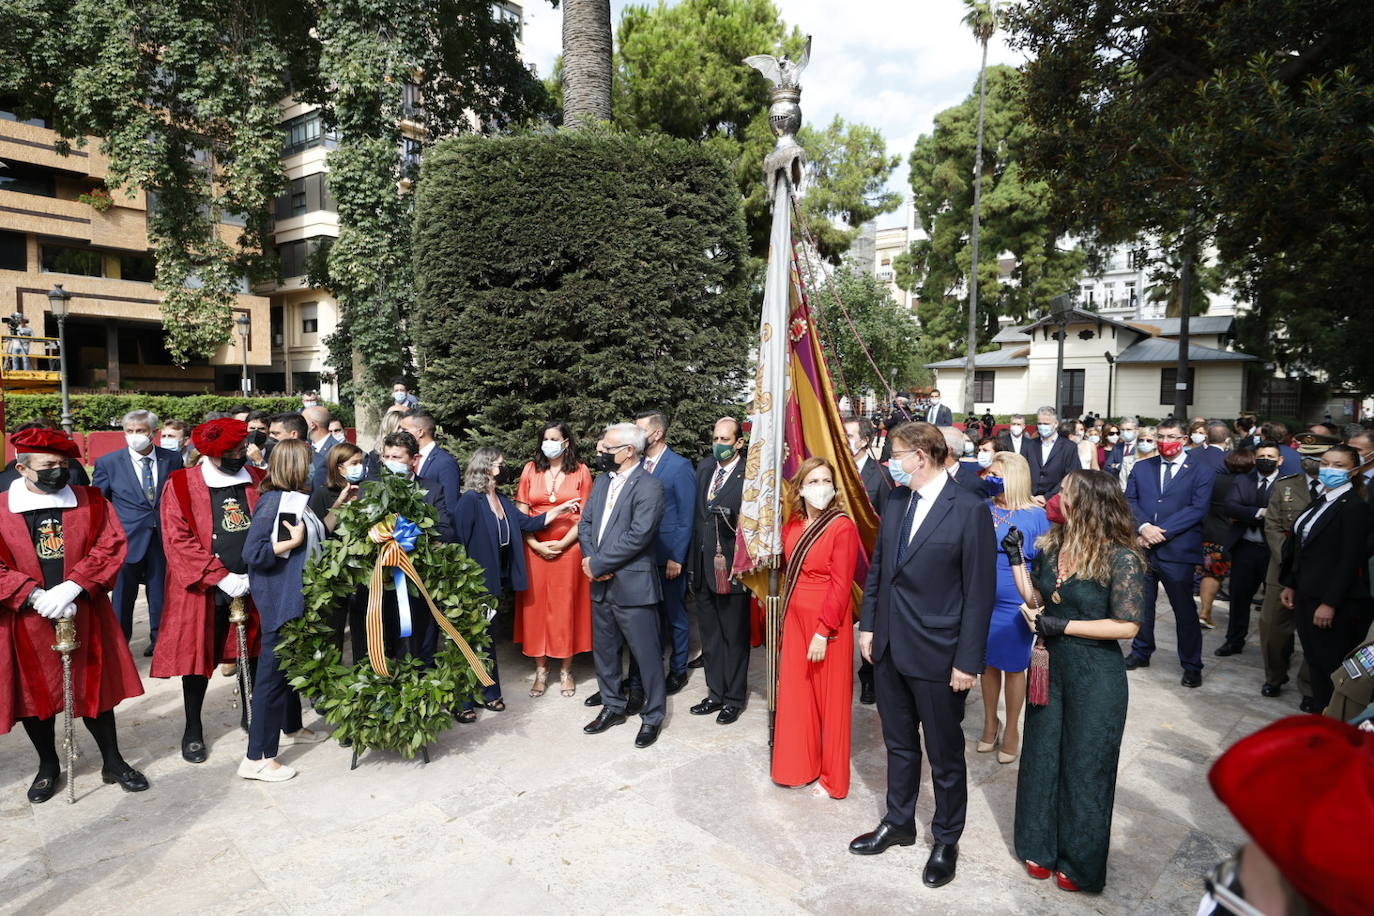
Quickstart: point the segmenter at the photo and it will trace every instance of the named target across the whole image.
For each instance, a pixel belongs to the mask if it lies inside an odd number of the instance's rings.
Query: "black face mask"
[[[228,475],[236,475],[244,466],[246,462],[246,456],[231,457],[227,456],[221,456],[219,460],[219,467],[222,472]]]
[[[498,486],[504,486],[516,482],[517,476],[514,468],[504,465],[495,476],[495,481]]]
[[[262,448],[268,440],[268,434],[262,430],[251,430],[248,435],[248,440],[249,444]]]
[[[1274,459],[1262,458],[1255,459],[1255,470],[1262,476],[1266,477],[1272,474],[1278,466],[1278,462]]]
[[[618,461],[614,452],[605,452],[603,453],[598,453],[598,466],[601,471],[612,472],[618,470]]]
[[[58,466],[35,471],[36,476],[35,485],[45,493],[57,493],[67,486],[70,480],[70,472],[68,468]]]

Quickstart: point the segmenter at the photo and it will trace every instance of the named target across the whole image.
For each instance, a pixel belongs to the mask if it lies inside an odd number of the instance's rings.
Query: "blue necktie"
[[[146,497],[150,504],[154,503],[156,498],[156,492],[154,486],[152,470],[152,460],[151,456],[145,456],[142,460],[142,484]]]
[[[913,534],[911,528],[915,515],[920,496],[919,492],[913,491],[899,531],[899,541],[896,559],[897,564],[901,563]]]

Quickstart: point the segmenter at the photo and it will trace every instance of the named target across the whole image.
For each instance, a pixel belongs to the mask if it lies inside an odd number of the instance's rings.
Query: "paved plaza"
[[[1171,614],[1160,602],[1160,649],[1152,667],[1130,674],[1131,705],[1121,757],[1108,885],[1103,895],[1072,895],[1026,877],[1011,848],[1017,767],[973,751],[981,725],[981,701],[975,688],[965,718],[971,799],[956,880],[938,891],[921,886],[932,808],[927,770],[918,807],[918,845],[866,859],[848,854],[847,842],[875,825],[882,813],[885,762],[876,708],[854,705],[852,794],[837,802],[769,782],[762,650],[754,652],[752,703],[739,722],[726,728],[686,711],[705,694],[701,670],[669,704],[668,720],[656,746],[636,750],[634,722],[594,737],[580,732],[593,715],[581,702],[594,688],[589,660],[579,659],[577,697],[560,697],[555,676],[544,698],[527,697],[533,666],[507,644],[499,654],[508,712],[484,713],[476,726],[455,725],[431,751],[430,765],[372,751],[350,772],[350,752],[332,743],[284,748],[281,759],[301,770],[297,779],[271,786],[234,777],[245,748],[229,678],[215,677],[205,704],[209,762],[190,766],[178,755],[183,711],[178,680],[145,680],[146,694],[118,708],[123,753],[153,784],[137,796],[101,783],[95,743],[79,725],[78,803],[67,806],[64,791],[47,804],[32,807],[23,796],[36,768],[32,749],[19,727],[0,740],[0,911],[7,913],[489,913],[553,914],[614,913],[1193,913],[1202,890],[1201,874],[1238,844],[1243,834],[1207,788],[1206,771],[1224,747],[1276,718],[1296,712],[1297,692],[1265,700],[1256,643],[1238,657],[1213,659],[1221,628],[1206,635],[1206,682],[1197,691],[1180,688]],[[140,668],[147,675],[141,634],[133,644]],[[306,725],[323,725],[307,710]]]

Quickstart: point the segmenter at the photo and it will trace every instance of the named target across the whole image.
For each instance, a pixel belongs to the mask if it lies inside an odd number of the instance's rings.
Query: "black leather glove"
[[[1043,638],[1054,637],[1064,635],[1068,623],[1067,619],[1042,613],[1035,618],[1035,632]]]
[[[1015,567],[1024,565],[1023,547],[1024,543],[1024,535],[1013,525],[1002,540],[1001,545],[1009,560],[1011,566]]]

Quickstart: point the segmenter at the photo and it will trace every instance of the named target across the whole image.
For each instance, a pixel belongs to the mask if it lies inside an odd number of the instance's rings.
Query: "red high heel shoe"
[[[1057,886],[1064,891],[1073,892],[1077,892],[1082,889],[1073,882],[1062,872],[1056,872],[1055,877]]]
[[[1049,878],[1053,872],[1049,869],[1038,865],[1026,859],[1025,864],[1027,874],[1032,878],[1038,880],[1044,880]]]

